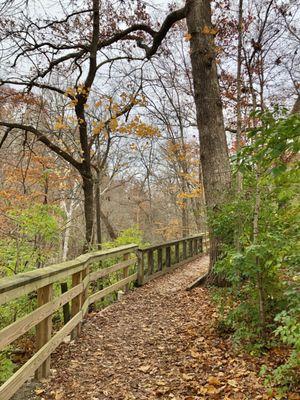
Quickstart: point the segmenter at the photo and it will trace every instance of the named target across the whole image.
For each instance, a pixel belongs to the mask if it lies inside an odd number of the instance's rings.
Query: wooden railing
[[[21,336],[35,328],[36,336],[36,352],[25,364],[0,387],[0,400],[9,400],[25,382],[35,374],[37,379],[47,377],[50,372],[50,359],[53,352],[69,334],[75,339],[80,332],[82,322],[88,310],[90,305],[121,289],[128,291],[130,283],[137,281],[137,285],[142,285],[150,280],[171,270],[197,257],[202,251],[202,236],[195,236],[173,241],[140,249],[134,244],[107,250],[84,254],[73,260],[6,278],[0,280],[0,305],[8,303],[23,296],[36,297],[37,306],[32,312],[14,322],[0,331],[0,351],[5,348]],[[52,321],[53,315],[67,303],[71,303],[71,319],[65,325],[53,333]],[[63,281],[69,282],[70,289],[62,295],[53,289]],[[111,277],[113,273],[116,283],[105,285],[103,278]],[[112,266],[104,267],[107,258],[115,262]],[[115,276],[119,270],[122,276]]]
[[[139,265],[138,274],[138,284],[141,285],[182,265],[198,257],[203,251],[203,235],[198,235],[159,244],[145,247],[138,250]]]
[[[0,305],[37,291],[37,308],[29,314],[13,323],[0,331],[0,350],[5,347],[36,326],[36,336],[37,352],[9,379],[0,387],[0,400],[7,400],[35,373],[37,378],[48,377],[50,370],[50,356],[67,335],[72,334],[73,338],[79,334],[82,320],[87,312],[89,305],[122,288],[127,289],[130,282],[136,281],[137,277],[136,267],[134,273],[128,276],[129,267],[136,264],[137,259],[136,255],[137,245],[128,245],[108,250],[85,254],[80,256],[74,260],[32,271],[0,280]],[[72,319],[52,336],[52,314],[68,302],[71,302]],[[124,277],[120,281],[89,295],[89,284],[122,269]],[[109,267],[94,272],[90,272],[90,266],[96,262],[102,262],[109,258],[117,259],[121,256],[124,260]],[[61,295],[53,298],[53,284],[70,279],[73,287]]]

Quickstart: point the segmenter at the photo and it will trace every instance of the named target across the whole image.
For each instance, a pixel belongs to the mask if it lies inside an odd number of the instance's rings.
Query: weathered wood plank
[[[35,326],[45,318],[52,314],[62,306],[70,301],[79,294],[81,293],[84,287],[83,282],[67,292],[38,308],[29,314],[19,319],[15,322],[1,330],[0,333],[0,350],[2,349],[27,332]]]
[[[163,268],[162,250],[162,248],[158,248],[160,249],[157,249],[157,253],[158,265],[158,271],[161,271]]]
[[[157,250],[155,249],[166,247],[171,245],[175,245],[176,243],[180,243],[184,240],[187,240],[192,239],[197,237],[201,237],[206,234],[202,233],[200,234],[194,235],[187,237],[175,240],[169,241],[162,243],[157,244],[144,247],[139,250],[141,250],[146,252],[149,250]]]
[[[103,250],[96,252],[84,254],[73,260],[24,273],[8,278],[4,278],[0,280],[0,305],[36,290],[42,287],[61,280],[75,273],[86,269],[87,265],[98,260],[102,260],[119,255],[122,255],[131,251],[135,251],[138,247],[135,245],[127,245],[107,250]]]
[[[137,268],[138,278],[138,285],[141,286],[143,285],[144,281],[145,270],[144,257],[144,252],[140,250],[138,250],[138,264]]]
[[[166,267],[168,270],[171,266],[171,248],[172,247],[168,246],[166,248]]]
[[[147,261],[148,259],[147,266],[147,275],[152,275],[154,271],[154,263],[153,250],[148,250],[147,253]]]
[[[17,391],[32,375],[37,369],[53,352],[59,345],[63,340],[74,328],[82,319],[82,310],[77,315],[72,318],[65,326],[50,339],[46,345],[45,345],[29,360],[11,377],[0,387],[0,400],[9,400]]]
[[[77,295],[79,296],[74,297],[71,304],[71,315],[74,316],[81,310],[82,300],[82,293],[85,288]],[[81,271],[72,275],[72,286],[75,287],[78,285],[82,282],[82,271]],[[78,325],[71,333],[72,339],[75,339],[80,333],[80,329],[79,324]],[[85,277],[88,278],[88,277],[89,276]]]
[[[123,279],[126,279],[128,276],[129,270],[129,266],[125,266],[123,270]],[[123,289],[123,290],[126,294],[129,290],[129,284],[126,284]],[[124,260],[125,263],[128,260],[129,256],[129,254],[128,253],[123,256]]]
[[[109,294],[114,292],[114,291],[118,290],[131,282],[135,281],[137,278],[138,273],[134,273],[125,279],[122,279],[122,280],[99,291],[93,294],[89,297],[89,304],[91,304],[101,299]]]
[[[183,249],[183,260],[187,259],[187,241],[185,240],[182,241]]]
[[[175,246],[175,259],[176,263],[179,263],[180,261],[179,244],[180,243],[176,243]]]
[[[193,240],[188,240],[188,255],[189,257],[193,256]]]
[[[41,348],[50,340],[52,332],[52,315],[49,315],[42,320],[36,327],[36,348],[39,349]],[[53,297],[53,285],[51,284],[46,286],[39,289],[37,293],[37,303],[38,307],[39,307],[51,301]],[[39,379],[48,377],[50,373],[50,362],[51,358],[50,354],[49,356],[41,365],[36,372],[36,378]]]
[[[112,273],[125,268],[129,266],[134,264],[137,260],[137,257],[134,257],[129,259],[118,263],[110,267],[108,267],[96,272],[90,273],[90,281],[94,281],[98,279],[106,276]]]

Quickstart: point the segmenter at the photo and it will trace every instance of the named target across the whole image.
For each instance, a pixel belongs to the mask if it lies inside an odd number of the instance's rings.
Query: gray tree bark
[[[208,211],[214,213],[225,200],[230,189],[231,181],[231,176],[229,159],[225,133],[222,105],[218,80],[214,39],[214,29],[211,19],[211,11],[210,0],[187,0],[186,4],[187,10],[186,16],[188,31],[191,36],[190,41],[190,53],[194,86],[194,94],[197,116],[197,123],[199,131],[200,143],[200,153],[206,204]],[[210,230],[210,271],[218,257],[219,249],[219,240]]]

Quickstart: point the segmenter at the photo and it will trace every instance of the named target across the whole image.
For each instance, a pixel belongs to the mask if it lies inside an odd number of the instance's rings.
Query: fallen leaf
[[[188,381],[193,379],[195,377],[191,374],[185,374],[185,372],[182,376],[184,380]]]
[[[44,393],[46,391],[44,389],[38,388],[35,390],[35,394],[38,395],[40,395]]]
[[[228,380],[227,382],[230,386],[234,387],[238,387],[238,383],[234,380]]]
[[[63,400],[64,394],[62,391],[59,391],[55,392],[55,400]]]
[[[149,365],[143,365],[145,366],[140,366],[138,369],[138,370],[143,372],[146,373],[151,369],[151,366]]]
[[[218,378],[213,376],[209,376],[207,380],[210,385],[217,385],[217,386],[222,384]]]

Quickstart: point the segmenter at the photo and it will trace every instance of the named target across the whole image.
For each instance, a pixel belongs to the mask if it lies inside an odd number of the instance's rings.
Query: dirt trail
[[[216,314],[210,301],[207,289],[197,288],[190,292],[185,290],[188,285],[207,269],[208,260],[206,256],[185,266],[167,275],[157,279],[123,297],[120,301],[101,312],[90,315],[84,325],[81,337],[75,342],[61,345],[53,358],[52,368],[54,369],[52,378],[41,385],[38,398],[60,400],[71,399],[78,400],[139,399],[187,399],[222,399],[226,400],[239,399],[266,399],[265,391],[257,375],[257,368],[251,359],[234,353],[228,338],[220,338],[215,329]]]

